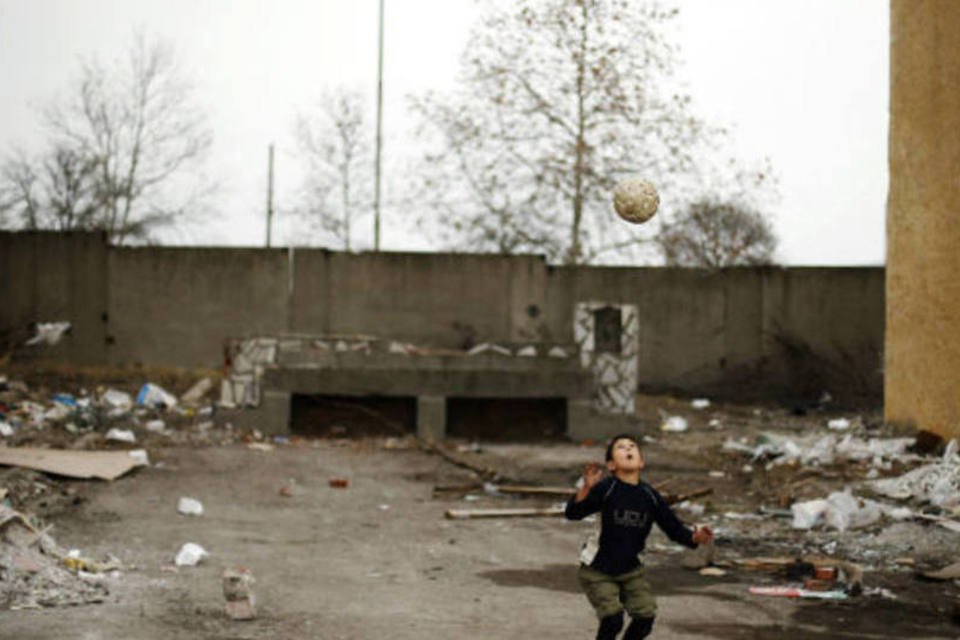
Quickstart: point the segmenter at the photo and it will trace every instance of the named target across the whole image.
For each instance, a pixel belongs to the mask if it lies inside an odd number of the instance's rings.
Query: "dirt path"
[[[387,451],[373,445],[334,447],[328,443],[318,447],[284,447],[263,453],[240,446],[161,450],[154,454],[154,466],[112,483],[84,485],[87,502],[58,518],[53,534],[61,544],[97,558],[111,552],[136,569],[124,571],[106,603],[75,608],[4,612],[0,618],[0,637],[24,640],[61,638],[102,639],[248,638],[393,639],[473,638],[480,639],[581,639],[593,637],[595,620],[575,581],[576,548],[589,524],[550,520],[447,521],[442,514],[452,503],[431,498],[432,484],[470,479],[438,458],[413,450]],[[706,578],[680,568],[678,555],[651,554],[651,581],[659,594],[660,616],[653,638],[831,638],[956,637],[956,628],[928,612],[873,600],[852,604],[813,604],[750,597],[746,591],[748,577]],[[231,622],[222,612],[219,572],[228,565],[247,565],[254,572],[261,616],[253,622]],[[180,544],[190,541],[202,545],[213,555],[198,567],[165,572]],[[177,499],[185,494],[202,500],[207,514],[192,519],[176,514]],[[342,491],[328,487],[328,477],[348,476],[351,485]],[[293,496],[283,498],[277,490],[294,479]]]

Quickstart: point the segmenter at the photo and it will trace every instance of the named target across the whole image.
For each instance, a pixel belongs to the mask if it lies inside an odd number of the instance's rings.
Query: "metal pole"
[[[266,241],[266,246],[268,249],[271,245],[272,227],[272,219],[274,214],[273,199],[274,165],[274,145],[270,143],[268,155],[268,175],[267,198],[267,218]]]
[[[375,153],[375,183],[374,206],[374,251],[380,251],[381,201],[381,164],[382,130],[383,77],[384,9],[384,0],[380,0],[379,5],[378,67],[377,86],[377,113]]]

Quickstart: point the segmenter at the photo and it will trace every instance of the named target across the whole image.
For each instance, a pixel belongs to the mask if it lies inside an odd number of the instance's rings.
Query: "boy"
[[[638,555],[643,551],[646,539],[654,521],[674,541],[691,548],[712,542],[713,535],[709,527],[698,527],[691,531],[676,516],[657,491],[640,479],[644,461],[638,442],[633,436],[622,434],[611,439],[606,450],[606,466],[613,476],[604,478],[602,468],[596,464],[586,465],[583,476],[583,485],[566,505],[565,516],[571,520],[580,520],[593,513],[601,512],[601,528],[598,547],[594,556],[582,554],[578,578],[600,621],[596,640],[614,640],[623,626],[623,608],[629,613],[632,620],[624,635],[623,640],[638,640],[647,636],[652,629],[657,607]]]

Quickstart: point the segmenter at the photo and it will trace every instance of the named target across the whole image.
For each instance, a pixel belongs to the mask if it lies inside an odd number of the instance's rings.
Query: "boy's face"
[[[611,452],[611,460],[607,462],[607,467],[611,472],[622,471],[641,471],[644,467],[644,462],[643,457],[636,443],[630,439],[622,438],[614,442]]]

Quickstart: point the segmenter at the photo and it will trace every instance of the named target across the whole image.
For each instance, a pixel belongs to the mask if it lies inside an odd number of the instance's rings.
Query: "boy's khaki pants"
[[[608,575],[581,564],[578,574],[578,579],[590,603],[594,608],[599,619],[615,614],[624,608],[631,617],[653,618],[656,613],[656,603],[649,584],[645,578],[645,569],[641,567],[627,573],[615,576]]]

